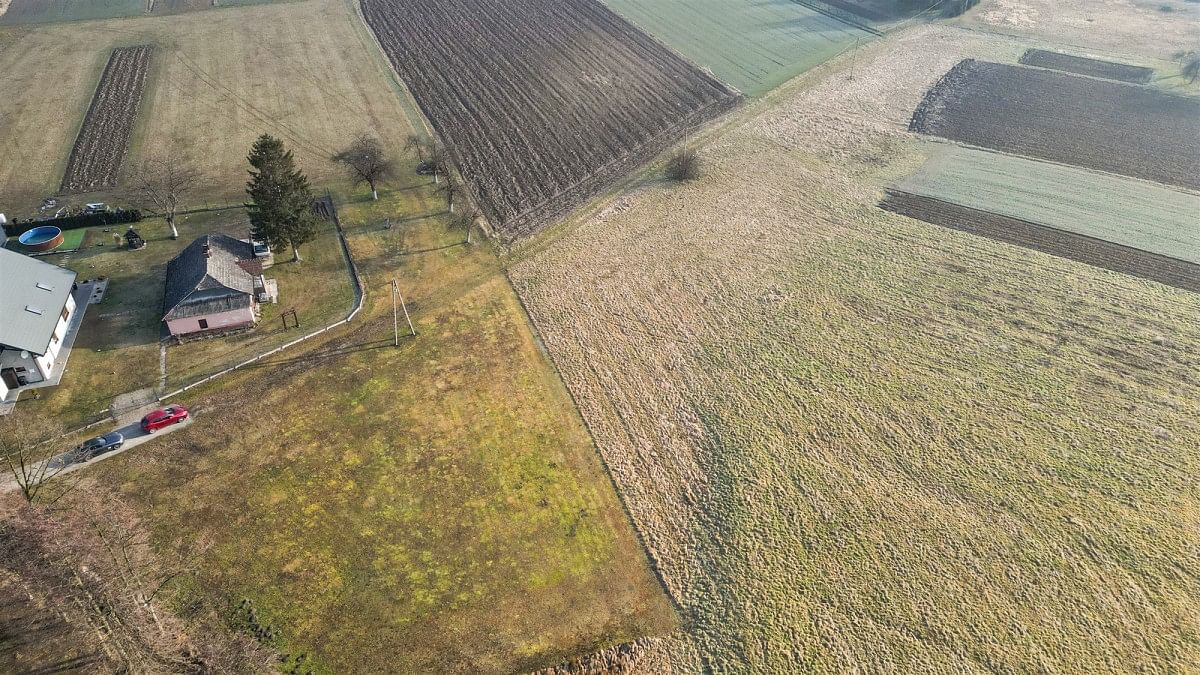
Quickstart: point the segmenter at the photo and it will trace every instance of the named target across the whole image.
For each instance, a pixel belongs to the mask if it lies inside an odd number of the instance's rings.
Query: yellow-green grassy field
[[[674,628],[674,612],[654,575],[568,394],[538,344],[522,308],[489,246],[463,246],[464,232],[446,228],[441,199],[427,185],[387,191],[377,204],[354,197],[340,211],[368,291],[367,307],[351,326],[310,347],[287,353],[182,398],[197,414],[193,426],[105,463],[98,478],[136,505],[166,557],[203,545],[197,580],[180,588],[179,607],[199,603],[226,613],[244,597],[251,599],[262,620],[281,630],[280,650],[314,657],[317,672],[508,672],[545,666],[570,656]],[[393,346],[389,282],[398,279],[419,334]]]
[[[327,158],[360,131],[378,135],[390,151],[398,151],[411,127],[422,124],[358,18],[351,0],[309,0],[167,16],[0,28],[0,144],[5,160],[0,167],[0,190],[8,216],[23,213],[57,190],[74,139],[111,48],[139,44],[154,44],[153,67],[124,169],[135,166],[150,152],[170,151],[190,159],[203,174],[199,192],[208,201],[241,201],[245,179],[245,156],[253,139],[263,132],[280,136],[295,153],[299,164],[317,184],[332,178],[337,170]],[[120,189],[98,196],[120,201]]]
[[[665,662],[684,672],[1107,672],[1117,670],[1189,671],[1200,667],[1199,502],[1194,477],[1200,469],[1200,297],[1185,292],[904,218],[875,208],[884,186],[920,163],[923,146],[905,132],[908,117],[927,87],[962,57],[997,58],[1027,46],[956,30],[927,27],[888,37],[860,52],[852,81],[845,67],[803,77],[699,142],[705,176],[685,186],[647,179],[511,254],[512,277],[593,433],[669,590],[682,606],[686,631],[649,649],[650,670]]]

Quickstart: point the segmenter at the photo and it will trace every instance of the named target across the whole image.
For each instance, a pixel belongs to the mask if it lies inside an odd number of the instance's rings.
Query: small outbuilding
[[[269,287],[273,290],[275,283],[262,277],[262,265],[256,261],[252,243],[221,234],[200,236],[167,264],[163,318],[171,335],[179,337],[227,331],[252,327],[258,319],[258,303],[272,295],[265,292]]]

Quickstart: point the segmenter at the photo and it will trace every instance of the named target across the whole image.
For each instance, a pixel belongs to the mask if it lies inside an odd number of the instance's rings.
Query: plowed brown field
[[[729,108],[738,99],[724,85],[691,65],[594,0],[447,0],[441,3],[412,0],[362,0],[363,13],[387,55],[452,153],[488,219],[509,237],[527,233],[554,216],[566,212],[621,175],[655,155],[693,125]]]
[[[1038,69],[965,59],[948,72],[928,93],[913,115],[910,130],[987,148],[1200,190],[1200,99],[1169,94],[1155,89]]]

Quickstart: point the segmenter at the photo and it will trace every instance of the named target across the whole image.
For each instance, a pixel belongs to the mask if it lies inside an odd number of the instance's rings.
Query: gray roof
[[[197,238],[167,264],[163,310],[165,320],[174,319],[238,309],[250,305],[254,278],[240,266],[239,262],[253,258],[253,250],[249,243],[220,233]]]
[[[76,277],[76,273],[16,252],[0,247],[0,344],[19,350],[24,350],[40,355],[45,354]]]

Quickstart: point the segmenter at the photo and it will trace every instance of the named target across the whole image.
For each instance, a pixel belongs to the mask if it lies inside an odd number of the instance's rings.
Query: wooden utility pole
[[[398,326],[397,299],[399,303],[399,306],[403,311],[410,329],[410,335],[415,336],[416,332],[407,309],[406,304],[399,289],[398,281],[394,278],[391,283],[392,285],[393,307],[394,321],[394,344],[398,346]]]

